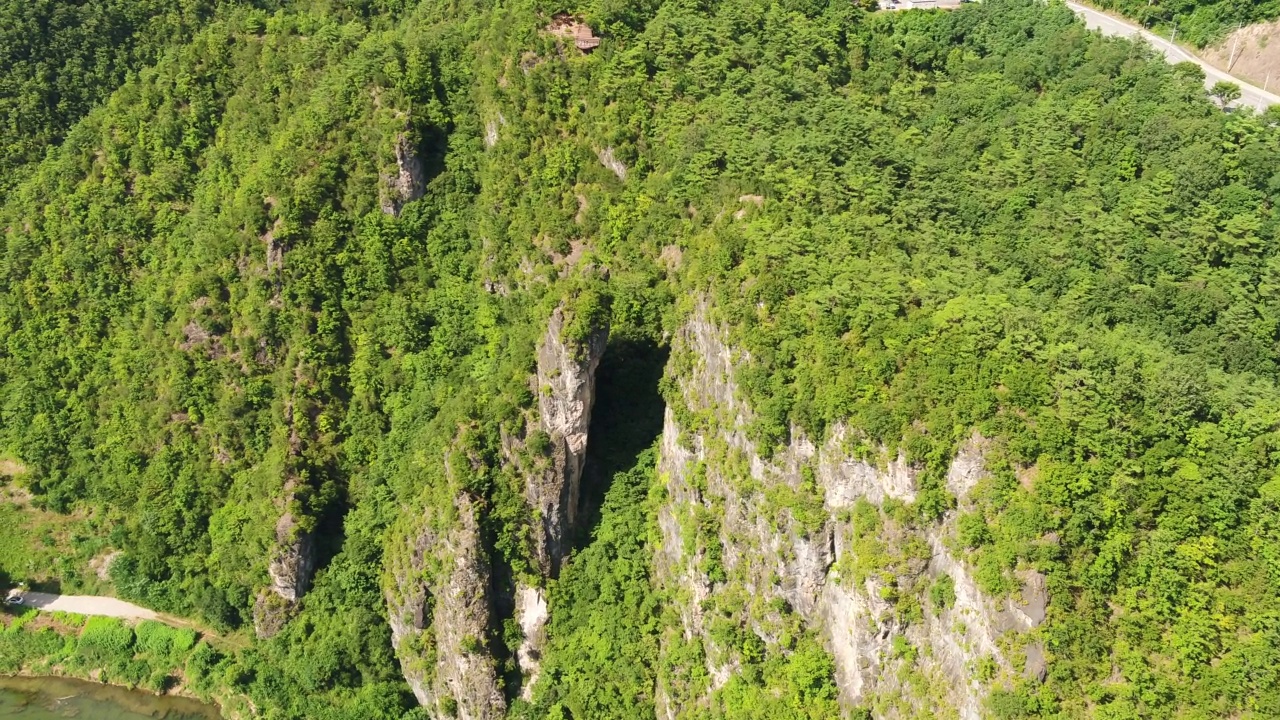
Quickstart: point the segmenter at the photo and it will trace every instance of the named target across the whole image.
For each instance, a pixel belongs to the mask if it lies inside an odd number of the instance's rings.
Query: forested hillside
[[[267,718],[807,718],[844,717],[1263,718],[1280,716],[1280,365],[1279,129],[1276,116],[1218,110],[1195,67],[1166,65],[1135,45],[1090,34],[1060,3],[990,0],[952,12],[872,12],[873,3],[812,0],[506,2],[46,3],[3,6],[41,33],[0,29],[5,135],[0,277],[0,467],[32,494],[31,522],[56,512],[90,555],[117,551],[106,582],[121,597],[205,624],[233,642],[200,660],[199,678],[246,697]],[[1045,608],[1032,623],[959,648],[945,664],[921,634],[970,638],[989,618],[957,609],[1026,606],[1033,584]],[[16,552],[0,552],[0,572],[58,578],[65,591],[98,583],[87,563],[34,568]],[[790,570],[816,547],[814,582],[864,610],[819,614]],[[856,627],[880,628],[887,645],[860,649],[885,679],[864,680],[837,640]],[[827,476],[821,451],[890,489],[851,496]],[[26,646],[0,644],[0,667],[21,667]]]
[[[64,132],[93,106],[107,97],[131,73],[152,62],[166,46],[180,43],[216,10],[213,2],[90,0],[86,2],[26,1],[13,0],[0,5],[0,67],[5,68],[0,83],[0,184],[0,189],[10,187],[15,170],[43,156],[47,147],[58,143]]]

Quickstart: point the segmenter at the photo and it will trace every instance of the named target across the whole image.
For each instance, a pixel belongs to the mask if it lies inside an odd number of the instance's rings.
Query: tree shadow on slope
[[[589,543],[593,531],[600,521],[600,509],[615,474],[626,471],[635,466],[641,453],[652,446],[662,431],[664,405],[659,386],[670,351],[649,339],[610,339],[597,372],[597,395],[592,417],[581,488],[579,515],[573,546],[576,550]]]
[[[572,555],[549,594],[550,615],[542,661],[544,671],[531,702],[513,701],[510,717],[525,720],[563,715],[567,717],[653,718],[655,712],[652,694],[656,682],[658,601],[648,578],[647,502],[656,456],[654,445],[662,430],[664,403],[658,390],[669,352],[652,341],[615,337],[608,345],[597,374],[597,400],[593,411],[580,497],[581,503]]]

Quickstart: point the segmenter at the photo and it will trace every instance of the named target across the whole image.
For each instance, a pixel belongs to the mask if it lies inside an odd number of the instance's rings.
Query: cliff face
[[[902,717],[921,712],[977,719],[991,684],[1018,673],[1043,673],[1043,650],[1025,634],[1044,618],[1044,580],[1030,570],[1021,574],[1025,586],[1018,599],[987,597],[979,590],[971,569],[952,552],[955,512],[936,523],[915,525],[898,509],[915,498],[917,473],[902,457],[860,458],[854,451],[853,430],[838,425],[820,446],[795,432],[793,442],[766,460],[745,434],[753,413],[738,397],[731,372],[743,359],[730,348],[704,305],[676,337],[671,370],[680,396],[666,412],[659,469],[668,497],[658,516],[661,534],[655,565],[658,581],[674,600],[680,615],[680,632],[665,637],[663,654],[675,659],[679,645],[701,644],[709,681],[702,684],[664,677],[659,686],[659,717],[676,718],[729,680],[741,663],[741,648],[719,645],[713,627],[727,623],[745,627],[767,645],[776,647],[797,623],[818,636],[834,658],[842,704],[873,707],[877,716]],[[958,452],[947,482],[960,501],[983,476],[983,439],[976,435]]]
[[[276,531],[278,551],[267,569],[272,581],[272,590],[282,598],[291,602],[299,600],[308,588],[314,569],[314,554],[313,539],[310,533],[301,532],[297,529],[292,516],[286,513],[277,524]]]
[[[567,338],[565,331],[570,319],[562,306],[554,311],[537,354],[537,368],[534,380],[538,398],[537,429],[547,442],[539,462],[523,471],[526,481],[525,496],[534,516],[534,552],[542,580],[558,577],[561,564],[568,552],[568,539],[577,521],[582,474],[595,395],[596,371],[604,352],[608,336],[608,327],[593,328],[586,338],[579,340]],[[523,639],[516,651],[517,660],[525,678],[524,693],[527,698],[539,672],[541,651],[545,640],[545,625],[549,615],[544,588],[517,581],[515,617],[522,630]]]
[[[383,176],[380,203],[382,212],[387,215],[398,216],[404,205],[422,197],[426,188],[426,179],[423,165],[407,133],[402,133],[396,137],[394,148],[396,163],[395,171]]]
[[[675,719],[705,703],[745,665],[748,644],[786,655],[800,633],[830,652],[842,705],[870,707],[876,717],[945,716],[978,719],[991,688],[1020,676],[1043,677],[1046,655],[1033,630],[1044,620],[1047,601],[1043,578],[1028,568],[1018,573],[1022,588],[1007,598],[984,595],[956,540],[957,513],[966,509],[970,491],[985,478],[988,441],[976,433],[959,448],[945,481],[961,507],[934,522],[921,522],[906,507],[916,499],[919,472],[902,456],[869,457],[854,428],[837,425],[820,444],[795,431],[791,443],[766,457],[748,437],[753,412],[738,396],[732,373],[746,358],[732,349],[704,305],[676,336],[668,372],[674,381],[660,444],[659,472],[666,496],[659,509],[653,575],[680,621],[663,636],[657,701],[659,717]],[[522,437],[502,437],[502,459],[523,479],[531,518],[534,575],[516,578],[500,603],[479,524],[480,503],[465,492],[455,494],[452,508],[427,508],[397,531],[402,552],[389,553],[388,607],[395,645],[404,673],[420,703],[436,717],[497,718],[506,710],[499,670],[487,643],[510,612],[523,637],[513,650],[527,700],[538,673],[550,615],[544,581],[557,577],[574,527],[599,362],[608,334],[602,327],[577,340],[566,337],[572,318],[564,308],[555,311],[536,353],[537,418],[531,414]]]
[[[261,590],[256,597],[253,612],[255,633],[260,638],[269,638],[277,634],[296,613],[298,602],[309,589],[316,565],[314,537],[288,508],[295,500],[298,489],[298,475],[294,466],[306,441],[310,439],[304,431],[300,431],[298,419],[306,415],[306,410],[300,410],[292,399],[287,403],[284,418],[288,428],[288,439],[286,463],[286,479],[280,501],[284,509],[275,526],[275,540],[268,563],[268,574],[271,580],[270,586]],[[294,378],[300,382],[300,367]]]
[[[551,317],[547,332],[538,350],[536,381],[538,397],[538,427],[549,439],[551,461],[544,471],[527,474],[526,497],[537,518],[540,531],[535,534],[537,559],[545,576],[556,577],[567,550],[567,537],[577,520],[581,479],[592,409],[595,401],[595,373],[605,349],[608,335],[607,328],[594,329],[582,343],[564,338],[567,321],[564,309],[558,308]]]
[[[387,591],[388,613],[394,645],[405,677],[419,702],[434,717],[455,717],[467,720],[485,720],[502,717],[506,706],[499,688],[496,664],[486,647],[486,639],[493,620],[491,564],[481,542],[476,503],[464,492],[455,498],[456,517],[448,518],[449,513],[428,512],[409,533],[412,544],[410,553],[393,555],[392,583]]]
[[[537,417],[531,411],[522,437],[502,436],[501,458],[523,481],[529,514],[534,576],[514,579],[514,585],[499,592],[493,579],[490,549],[483,544],[478,514],[483,504],[463,491],[454,497],[452,512],[429,505],[393,533],[386,596],[393,639],[403,672],[420,703],[438,717],[481,718],[501,717],[505,707],[496,661],[487,643],[510,613],[522,631],[522,641],[512,650],[524,679],[526,698],[537,676],[549,612],[544,581],[556,577],[568,549],[568,540],[575,523],[591,412],[595,397],[595,376],[607,339],[607,328],[596,328],[581,340],[566,336],[572,317],[563,307],[555,311],[537,351],[537,371],[530,380],[538,390]]]
[[[301,530],[290,513],[286,512],[278,521],[275,529],[276,541],[268,567],[271,585],[258,594],[254,607],[254,620],[255,632],[259,638],[269,638],[280,632],[294,613],[295,605],[308,590],[315,568],[315,553],[313,537],[310,533]]]

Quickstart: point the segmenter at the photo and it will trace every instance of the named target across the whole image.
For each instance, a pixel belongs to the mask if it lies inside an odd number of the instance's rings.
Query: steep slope
[[[488,519],[488,531],[522,543],[517,557],[498,555],[497,562],[522,562],[525,569],[496,583],[492,569],[495,537],[482,535],[478,506],[484,502],[504,503],[492,494],[502,490],[469,483],[453,469],[465,466],[473,478],[483,474],[491,452],[484,439],[465,432],[456,439],[444,459],[444,490],[453,496],[451,509],[442,508],[437,496],[419,498],[422,518],[408,517],[408,527],[391,535],[388,546],[393,563],[385,583],[394,643],[413,691],[423,706],[463,718],[501,717],[505,704],[494,655],[515,652],[519,671],[527,675],[529,686],[536,678],[546,619],[545,583],[558,575],[576,521],[591,412],[595,397],[595,373],[604,350],[608,329],[592,311],[596,301],[589,296],[571,308],[556,307],[537,349],[536,373],[527,380],[537,394],[537,411],[507,419],[495,460],[507,468],[521,495],[504,500],[515,514],[499,513]],[[517,623],[521,632],[517,647],[502,647],[510,638],[495,636],[504,619]]]
[[[745,359],[730,349],[702,301],[681,332],[674,349],[679,390],[665,419],[658,470],[668,499],[657,515],[663,536],[656,551],[658,577],[677,606],[681,621],[664,643],[668,658],[690,643],[701,644],[709,684],[701,687],[681,680],[700,673],[678,665],[661,687],[659,717],[676,718],[698,703],[728,702],[745,678],[776,657],[796,658],[809,642],[831,651],[841,705],[871,707],[877,717],[950,716],[979,719],[992,683],[1043,673],[1043,647],[1027,633],[1045,619],[1044,578],[1028,567],[1017,597],[990,597],[978,588],[972,567],[956,557],[956,511],[929,523],[911,515],[919,470],[899,457],[860,457],[857,431],[837,425],[819,448],[798,433],[787,446],[765,459],[745,434],[753,413],[742,401],[732,376]],[[982,438],[975,435],[951,463],[947,483],[965,508],[968,492],[985,474]],[[833,714],[812,697],[814,715]]]
[[[1152,61],[1141,47],[1088,35],[1066,8],[1033,0],[987,0],[951,13],[871,13],[865,2],[590,3],[551,10],[531,3],[303,3],[270,13],[231,7],[122,86],[25,175],[0,206],[0,452],[21,462],[34,505],[65,513],[97,512],[116,592],[158,610],[200,617],[239,642],[207,672],[275,718],[662,718],[977,717],[1265,717],[1280,713],[1277,464],[1280,134],[1267,117],[1219,111],[1185,70]]]
[[[1280,19],[1267,22],[1260,22],[1233,29],[1229,34],[1204,48],[1203,56],[1218,67],[1229,68],[1231,73],[1254,84],[1271,88],[1273,80],[1280,77],[1280,32]]]
[[[25,164],[40,160],[48,146],[56,145],[72,125],[121,85],[127,75],[148,66],[168,48],[176,48],[192,36],[197,26],[213,15],[220,3],[209,1],[180,3],[175,1],[127,2],[105,0],[71,3],[42,0],[31,2],[11,2],[0,6],[0,81],[0,189],[10,188]]]
[[[447,95],[436,53],[458,40],[421,15],[419,24],[381,33],[339,11],[263,13],[242,7],[205,26],[190,44],[165,56],[92,113],[5,203],[3,426],[6,447],[31,464],[30,482],[41,503],[60,510],[90,501],[116,514],[110,543],[124,552],[111,569],[117,591],[154,609],[201,618],[226,632],[247,624],[274,640],[237,659],[257,703],[305,717],[320,717],[340,707],[397,709],[412,700],[396,668],[377,580],[384,519],[375,505],[357,510],[361,497],[380,502],[377,489],[356,479],[386,427],[370,391],[384,381],[376,362],[389,352],[416,353],[429,346],[428,328],[437,328],[440,367],[469,343],[448,329],[467,320],[426,320],[458,304],[431,290],[466,250],[436,221],[448,192],[471,194],[443,160],[450,119],[440,111]],[[408,202],[398,181],[407,147],[432,158],[421,166],[440,182],[435,208],[394,219],[380,212],[383,197]],[[330,687],[328,695],[302,688]]]

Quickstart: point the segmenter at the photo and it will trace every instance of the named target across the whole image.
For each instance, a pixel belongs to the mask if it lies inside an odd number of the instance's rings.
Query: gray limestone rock
[[[395,172],[382,176],[383,186],[381,193],[381,209],[384,214],[398,216],[402,208],[407,204],[422,197],[426,188],[424,167],[407,132],[397,136],[394,148],[396,163]]]
[[[720,594],[751,597],[756,607],[785,607],[822,636],[833,656],[842,702],[848,706],[870,704],[875,697],[905,696],[921,714],[941,713],[977,720],[991,686],[975,672],[980,663],[995,663],[998,677],[1011,678],[1023,669],[1012,665],[1003,635],[1028,631],[1043,621],[1047,597],[1042,576],[1028,570],[1018,574],[1025,584],[1019,598],[992,598],[980,591],[972,570],[952,549],[957,513],[921,526],[886,523],[878,539],[889,548],[917,547],[915,554],[903,557],[892,578],[873,574],[860,583],[841,575],[842,560],[854,552],[855,540],[847,513],[862,500],[878,508],[890,500],[910,502],[916,498],[918,472],[902,455],[869,457],[856,429],[839,423],[817,444],[793,427],[790,443],[765,456],[746,435],[755,414],[738,394],[733,372],[750,358],[726,343],[727,334],[713,319],[710,306],[701,303],[674,340],[672,369],[684,408],[667,410],[660,447],[659,473],[666,481],[667,501],[659,508],[655,574],[658,583],[676,602],[682,640],[702,642],[711,691],[728,680],[738,667],[737,648],[717,646],[709,627]],[[947,475],[947,486],[962,500],[985,475],[985,439],[976,434],[962,445]],[[706,702],[661,683],[658,689],[659,716],[672,718],[690,702]],[[775,641],[776,618],[757,609],[735,617],[768,643]],[[922,598],[923,618],[908,622],[899,617],[888,597],[905,592]],[[803,521],[792,509],[781,510],[766,499],[809,495],[821,510]],[[914,697],[901,672],[908,661],[935,683],[931,697]],[[717,537],[687,536],[698,514],[719,518]],[[946,577],[955,590],[948,606],[934,607],[927,590]],[[717,580],[705,571],[709,543],[716,543],[724,570]],[[895,650],[895,641],[918,648],[911,661]],[[680,417],[696,419],[697,427],[682,427]]]
[[[496,664],[487,647],[487,634],[493,622],[492,580],[488,554],[482,546],[476,503],[464,492],[455,499],[456,514],[447,530],[436,529],[437,515],[428,512],[413,538],[410,552],[392,559],[391,582],[386,591],[393,644],[401,661],[402,672],[420,704],[435,717],[455,717],[467,720],[490,720],[502,717],[506,706],[500,688]]]
[[[275,530],[276,544],[267,568],[272,585],[259,593],[253,611],[255,632],[259,638],[269,638],[278,633],[295,612],[295,605],[308,590],[315,568],[315,549],[312,535],[301,530],[291,514],[287,512],[278,520]]]
[[[608,336],[608,328],[595,328],[583,342],[565,339],[565,330],[569,321],[565,308],[557,308],[550,320],[547,332],[538,350],[535,382],[538,389],[538,427],[549,437],[551,462],[545,472],[529,473],[526,480],[526,497],[536,516],[540,531],[535,534],[535,547],[543,575],[554,578],[558,576],[560,564],[568,550],[567,537],[577,520],[581,478],[595,393],[595,373],[604,352]]]

